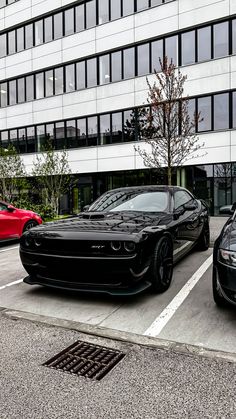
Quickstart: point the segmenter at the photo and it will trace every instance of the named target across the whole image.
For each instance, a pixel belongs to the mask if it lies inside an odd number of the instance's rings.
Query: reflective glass
[[[109,54],[99,57],[99,69],[100,85],[109,83],[110,81],[110,65]]]
[[[8,131],[2,131],[1,134],[1,145],[3,149],[7,150],[7,149],[9,145],[9,138],[8,140],[9,136]]]
[[[35,78],[36,82],[36,99],[39,99],[44,97],[44,74],[42,71],[41,73],[37,73]]]
[[[107,22],[109,19],[109,0],[99,0],[98,6],[99,8],[99,24],[101,24]]]
[[[137,0],[137,11],[140,11],[148,8],[149,7],[149,3],[148,5],[149,1],[147,0]]]
[[[9,133],[9,141],[14,148],[19,152],[18,144],[18,140],[17,131],[15,128],[14,130],[10,130]]]
[[[135,60],[134,59],[134,48],[128,48],[123,51],[123,60],[124,70],[123,68],[124,75],[124,79],[134,77]]]
[[[55,130],[54,124],[46,124],[46,139],[47,143],[53,147],[54,147]]]
[[[96,27],[96,4],[95,0],[92,0],[85,3],[86,7],[86,28]]]
[[[76,88],[77,90],[84,89],[85,87],[85,61],[80,62],[76,63]]]
[[[117,113],[112,113],[112,143],[121,142],[122,140],[122,112],[115,112]]]
[[[215,130],[220,129],[228,129],[229,127],[229,94],[227,93],[223,93],[225,94],[220,94],[214,95],[213,99],[214,101],[214,128]]]
[[[111,142],[111,138],[110,121],[110,114],[100,115],[100,145],[110,144],[109,143]]]
[[[86,119],[84,118],[82,118],[77,120],[77,130],[78,146],[86,146],[87,144],[86,127]]]
[[[44,32],[45,42],[48,42],[52,40],[53,39],[52,22],[52,16],[45,18],[44,21],[44,28],[45,34]]]
[[[0,86],[1,102],[1,107],[6,107],[7,105],[7,83],[2,83]]]
[[[57,149],[61,149],[65,148],[66,144],[65,139],[65,131],[64,122],[59,122],[55,124],[55,135],[56,139],[55,148]]]
[[[60,94],[62,94],[64,91],[64,86],[63,71],[63,67],[59,67],[54,70],[54,74],[55,90],[55,95]]]
[[[25,47],[26,49],[34,47],[33,46],[33,24],[30,24],[25,26]]]
[[[98,59],[95,58],[87,60],[87,87],[92,87],[97,85],[97,60]]]
[[[138,46],[137,50],[138,52],[138,76],[144,75],[148,75],[146,74],[150,73],[150,66],[149,68],[150,63],[149,44],[146,44]]]
[[[26,101],[30,101],[34,100],[34,77],[32,74],[31,76],[27,76],[26,79]]]
[[[26,153],[27,149],[26,138],[26,130],[25,128],[22,128],[18,129],[18,144],[19,152],[22,153]]]
[[[67,146],[70,148],[75,148],[77,147],[76,134],[76,121],[74,120],[69,120],[71,121],[66,121],[66,132]]]
[[[97,144],[97,138],[98,134],[97,125],[97,118],[95,115],[94,117],[90,117],[87,119],[88,127],[88,145],[91,146],[96,146]]]
[[[160,63],[160,59],[162,63],[163,61],[163,40],[159,40],[151,43],[152,64],[152,70],[150,71],[154,72],[155,69],[158,73],[161,69]]]
[[[58,13],[53,16],[54,22],[54,39],[58,39],[62,37],[63,35],[63,16],[61,12],[59,13]]]
[[[202,61],[211,59],[211,27],[207,26],[209,27],[202,28],[197,30],[198,48],[198,61]]]
[[[16,80],[13,80],[9,82],[9,105],[15,105],[16,103]]]
[[[119,0],[111,0],[110,5],[111,9],[110,14],[111,12],[111,20],[114,20],[121,17],[121,1]]]
[[[76,24],[76,32],[78,32],[84,29],[85,27],[85,18],[84,14],[85,6],[83,3],[82,5],[80,5],[75,8]]]
[[[233,114],[233,128],[236,128],[236,92],[233,92],[232,97]]]
[[[73,34],[75,32],[74,23],[74,8],[69,8],[71,9],[65,10],[64,14],[65,28],[65,34],[63,35],[67,36]]]
[[[195,31],[189,31],[191,32],[187,32],[181,35],[182,55],[181,59],[182,61],[182,65],[186,65],[190,64],[195,63]]]
[[[210,130],[212,129],[211,124],[211,115],[212,111],[211,106],[211,97],[209,96],[209,97],[198,98],[198,112],[200,112],[200,119],[204,119],[202,121],[198,123],[198,131],[205,131]]]
[[[236,52],[236,20],[233,20],[232,23],[232,51],[234,55]]]
[[[53,70],[49,70],[45,72],[45,83],[46,93],[46,97],[54,95],[53,94],[53,83],[54,81]]]
[[[45,146],[46,141],[45,130],[45,126],[43,125],[37,125],[36,128],[37,147],[37,151],[43,151]]]
[[[36,129],[32,126],[33,127],[28,127],[26,128],[27,138],[27,151],[28,153],[32,153],[36,151],[35,131],[35,130]]]
[[[13,31],[8,32],[8,54],[14,54],[16,51],[16,39],[15,30]]]
[[[178,65],[177,60],[177,42],[178,38],[177,36],[173,36],[165,39],[165,53],[168,58],[169,63],[172,60],[175,65]]]
[[[68,64],[65,68],[66,74],[66,92],[71,92],[75,90],[75,65],[73,64],[69,65]]]
[[[35,44],[36,46],[42,44],[43,42],[43,20],[39,20],[41,21],[37,21],[34,23],[35,31]]]
[[[228,22],[223,22],[225,23],[220,23],[213,26],[214,32],[214,58],[220,57],[228,55]]]
[[[23,27],[16,29],[17,41],[17,52],[24,50],[24,27]]]
[[[133,110],[128,110],[123,112],[123,129],[124,141],[133,141],[135,140],[136,124],[136,120],[135,111]]]
[[[119,81],[122,79],[122,76],[121,51],[119,51],[111,54],[112,73],[112,82]]]
[[[134,13],[134,0],[121,0],[124,2],[122,3],[123,9],[123,16],[129,15]]]
[[[2,34],[4,35],[0,35],[0,58],[6,56],[6,34]]]
[[[19,78],[17,81],[17,87],[18,99],[18,103],[22,103],[25,102],[25,79],[23,78]]]

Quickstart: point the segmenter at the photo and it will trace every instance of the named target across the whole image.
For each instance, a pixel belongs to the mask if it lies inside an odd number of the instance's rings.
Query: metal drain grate
[[[101,380],[122,358],[126,355],[119,351],[88,343],[82,341],[78,341],[73,344],[43,364],[45,366],[55,369],[62,370],[62,371],[96,380]]]

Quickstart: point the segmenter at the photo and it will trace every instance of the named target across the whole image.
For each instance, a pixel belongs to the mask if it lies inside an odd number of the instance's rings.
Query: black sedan
[[[223,307],[232,304],[236,305],[236,203],[232,206],[224,207],[224,214],[231,215],[225,224],[221,232],[214,245],[213,260],[213,273],[212,284],[214,301],[218,306]]]
[[[96,200],[86,211],[68,219],[44,224],[25,233],[20,241],[20,254],[23,265],[29,275],[23,281],[31,285],[36,284],[64,289],[103,292],[111,294],[136,294],[151,286],[154,292],[164,292],[170,286],[174,263],[186,254],[196,244],[200,250],[206,250],[209,246],[209,215],[207,205],[202,201],[198,200],[187,190],[179,187],[157,186],[141,186],[116,189],[109,191]]]

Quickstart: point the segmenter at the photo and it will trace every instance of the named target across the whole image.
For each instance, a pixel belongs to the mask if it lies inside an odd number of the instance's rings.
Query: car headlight
[[[135,251],[135,247],[136,247],[134,242],[125,242],[124,245],[124,249],[129,253],[131,253]]]
[[[235,266],[236,268],[236,252],[232,251],[224,250],[225,249],[220,249],[219,252],[220,256],[220,260],[224,263],[231,266]]]
[[[111,242],[111,246],[112,250],[117,252],[121,250],[121,242],[117,241],[118,242],[113,241],[115,242]]]

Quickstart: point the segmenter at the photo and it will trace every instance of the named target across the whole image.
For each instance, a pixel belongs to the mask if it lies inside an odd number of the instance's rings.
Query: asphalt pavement
[[[75,322],[2,308],[0,312],[0,419],[61,419],[95,419],[106,418],[110,419],[133,418],[147,419],[196,418],[236,418],[235,394],[236,390],[236,353],[232,353],[206,349],[202,347],[130,333],[83,325]],[[78,340],[121,351],[125,356],[100,382],[43,366],[46,361]],[[227,219],[222,217],[213,217],[211,221],[211,242],[213,243]],[[7,265],[4,271],[7,276]]]

